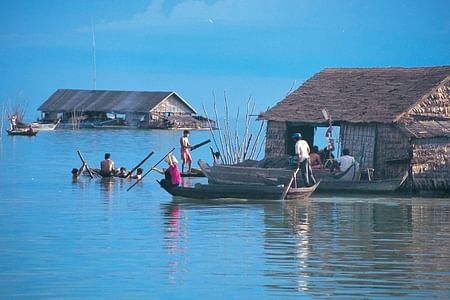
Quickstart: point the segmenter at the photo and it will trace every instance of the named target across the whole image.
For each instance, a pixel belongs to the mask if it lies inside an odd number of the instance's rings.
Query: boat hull
[[[287,184],[292,176],[293,170],[280,168],[265,168],[230,165],[223,165],[211,167],[204,162],[200,160],[198,164],[210,183],[221,184],[233,184],[278,185]],[[334,192],[357,193],[389,193],[394,192],[399,189],[406,180],[407,176],[396,179],[374,180],[370,181],[366,180],[346,180],[346,178],[336,178],[328,172],[314,172],[315,179],[321,181],[321,185],[317,188],[317,192]],[[300,176],[297,176],[297,183],[300,183]],[[355,178],[355,175],[350,178]]]
[[[228,198],[262,200],[280,200],[286,187],[280,186],[246,185],[203,184],[197,184],[192,187],[175,186],[177,187],[168,187],[161,185],[168,193],[174,196],[197,199],[223,199]],[[317,184],[311,187],[297,188],[290,188],[286,196],[286,199],[291,200],[299,200],[308,198],[316,189],[319,184],[318,182]]]
[[[8,129],[6,130],[8,134],[8,135],[19,136],[35,136],[37,133],[37,131],[31,131],[31,132],[28,130],[17,129],[13,130]]]

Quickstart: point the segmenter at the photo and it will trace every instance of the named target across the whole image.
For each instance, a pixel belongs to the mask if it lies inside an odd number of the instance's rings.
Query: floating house
[[[42,114],[43,121],[50,122],[61,118],[61,126],[90,127],[124,127],[168,129],[175,128],[188,128],[192,129],[209,128],[210,124],[215,127],[214,122],[196,114],[196,110],[185,100],[175,92],[148,92],[126,91],[86,90],[64,89],[57,89],[38,109]]]
[[[314,142],[314,132],[317,127],[328,126],[328,121],[324,117],[323,110],[328,111],[333,125],[340,126],[340,149],[348,148],[355,158],[362,158],[361,166],[363,170],[373,170],[375,179],[398,178],[408,172],[410,187],[419,190],[435,190],[450,191],[450,65],[437,67],[403,68],[328,68],[316,74],[275,106],[260,114],[259,118],[268,121],[266,133],[266,145],[265,152],[266,158],[274,158],[293,153],[293,144],[291,136],[294,132],[300,132],[312,146]]]

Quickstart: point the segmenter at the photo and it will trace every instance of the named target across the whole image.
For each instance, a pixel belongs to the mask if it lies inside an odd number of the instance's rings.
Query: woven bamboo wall
[[[450,190],[450,138],[432,138],[428,139],[414,139],[412,144],[413,156],[412,167],[413,183],[415,188],[419,190]]]
[[[397,128],[391,125],[383,124],[377,124],[377,143],[375,149],[375,163],[374,165],[376,178],[382,179],[393,178],[402,178],[408,170],[410,160],[409,149],[409,139]]]
[[[345,124],[341,126],[340,136],[342,142],[341,147],[341,151],[346,148],[350,150],[350,155],[354,156],[357,161],[361,160],[360,159],[363,153],[363,157],[361,166],[362,170],[366,170],[368,168],[373,168],[374,164],[374,152],[376,140],[376,125],[368,124],[364,124],[360,125],[356,124]]]
[[[287,126],[286,122],[269,121],[267,125],[266,132],[265,158],[274,158],[279,157],[285,155],[286,151],[286,134]]]

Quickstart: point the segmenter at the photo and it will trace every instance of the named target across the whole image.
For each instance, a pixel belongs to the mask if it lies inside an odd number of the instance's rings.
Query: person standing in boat
[[[103,177],[110,177],[113,175],[114,171],[114,163],[112,159],[111,158],[111,154],[109,153],[105,153],[104,158],[105,159],[101,161],[100,166],[100,175]]]
[[[15,130],[17,127],[17,116],[15,115],[11,115],[9,114],[10,125],[10,129],[13,130]]]
[[[189,142],[188,135],[189,137],[189,130],[183,130],[183,135],[180,139],[181,153],[182,162],[182,166],[181,170],[183,174],[184,170],[186,164],[187,162],[188,168],[188,173],[192,172],[191,171],[192,163],[192,158],[189,150],[192,146]]]
[[[294,133],[293,138],[295,142],[295,153],[297,160],[297,165],[299,169],[300,167],[302,179],[305,186],[313,186],[316,182],[312,174],[312,170],[310,166],[310,158],[309,156],[310,148],[306,140],[302,139],[301,133]]]

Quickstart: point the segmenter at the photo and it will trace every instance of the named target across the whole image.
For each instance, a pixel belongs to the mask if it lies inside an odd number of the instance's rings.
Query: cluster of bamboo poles
[[[81,119],[83,115],[83,111],[78,111],[76,110],[71,113],[71,118],[72,130],[78,130],[80,129],[80,125]]]
[[[0,119],[0,137],[2,137],[5,120],[11,115],[15,115],[17,119],[17,122],[23,122],[29,103],[28,100],[20,100],[20,94],[14,102],[12,102],[8,97],[8,99],[2,102]]]
[[[213,142],[217,150],[221,155],[222,163],[227,164],[235,164],[250,159],[250,160],[258,158],[262,150],[265,143],[265,137],[261,138],[261,134],[265,126],[265,121],[261,121],[256,135],[254,135],[252,126],[256,121],[252,119],[255,107],[255,103],[251,101],[251,97],[248,98],[246,107],[244,127],[242,136],[240,136],[239,124],[240,118],[240,108],[237,106],[237,113],[234,128],[231,126],[228,103],[226,94],[224,91],[224,116],[223,123],[219,121],[219,116],[217,107],[215,94],[213,92],[213,106],[215,118],[215,128],[213,125],[204,104],[202,104],[205,115],[208,121],[208,127],[209,127]]]

